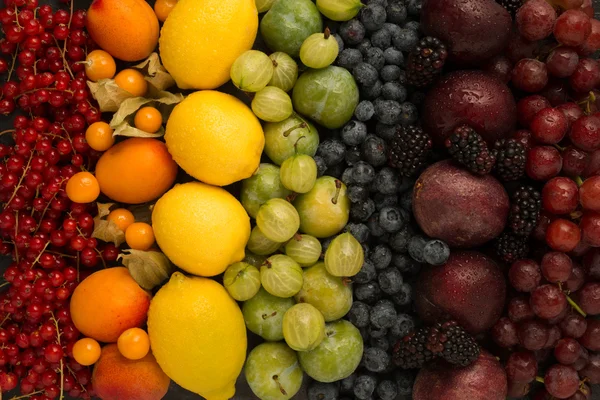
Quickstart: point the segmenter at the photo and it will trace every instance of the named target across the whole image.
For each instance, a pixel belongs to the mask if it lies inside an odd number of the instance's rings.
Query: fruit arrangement
[[[70,0],[49,4],[36,0],[6,0],[0,9],[0,113],[6,122],[0,137],[0,253],[6,263],[0,294],[0,398],[138,400],[180,399],[184,389],[205,399],[418,400],[591,399],[600,376],[600,226],[600,64],[593,55],[600,49],[600,27],[590,0],[155,0],[92,0],[90,5]]]

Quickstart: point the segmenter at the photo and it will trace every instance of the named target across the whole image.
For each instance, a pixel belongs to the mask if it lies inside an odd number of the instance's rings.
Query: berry
[[[499,4],[507,10],[511,15],[514,18],[518,9],[522,6],[523,2],[523,0],[496,0],[498,4]]]
[[[489,150],[486,143],[480,135],[473,129],[467,125],[463,125],[456,128],[450,136],[445,142],[446,147],[453,158],[472,172],[477,174],[484,175],[490,173],[495,163],[495,156]]]
[[[512,181],[520,178],[525,174],[526,156],[525,147],[515,139],[502,139],[494,143],[493,154],[496,158],[495,171],[499,178],[505,181]]]
[[[520,186],[513,194],[511,198],[511,207],[509,215],[509,225],[514,234],[518,236],[529,236],[533,231],[537,224],[541,207],[541,193],[531,186]]]
[[[446,46],[437,38],[426,36],[420,40],[416,47],[409,53],[407,68],[407,78],[408,84],[417,87],[425,87],[430,85],[441,73],[447,57],[448,53]]]
[[[523,238],[508,232],[504,232],[496,240],[494,244],[495,251],[499,258],[508,263],[512,263],[518,260],[526,258],[529,252],[529,247],[527,243]]]
[[[388,162],[391,167],[396,168],[401,176],[409,177],[413,175],[424,165],[427,156],[432,147],[432,143],[431,139],[420,127],[412,126],[406,127],[398,127],[394,137],[389,141],[388,148]]]

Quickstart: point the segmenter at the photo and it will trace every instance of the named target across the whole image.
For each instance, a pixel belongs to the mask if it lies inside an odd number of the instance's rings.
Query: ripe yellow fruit
[[[245,359],[247,344],[246,329],[242,314],[237,304],[220,284],[210,279],[195,277],[188,277],[176,271],[168,283],[159,290],[152,301],[148,316],[148,331],[153,354],[163,371],[178,384],[186,389],[199,394],[207,400],[228,400],[235,395],[235,382],[242,369]]]
[[[171,11],[162,28],[159,43],[161,58],[165,67],[173,77],[181,89],[215,89],[228,81],[231,67],[236,58],[245,51],[251,49],[257,34],[258,24],[258,15],[254,0],[179,0],[177,6]]]
[[[215,91],[200,91],[190,95],[175,107],[167,122],[165,139],[168,150],[173,158],[188,174],[205,183],[222,186],[250,177],[257,170],[264,145],[264,134],[260,122],[248,107],[238,99],[228,94]]]
[[[244,208],[235,197],[223,189],[198,182],[191,182],[175,186],[160,198],[153,209],[152,222],[156,242],[167,257],[176,265],[191,274],[205,276],[214,276],[224,272],[227,266],[243,259],[245,255],[244,249],[250,235],[250,220]]]

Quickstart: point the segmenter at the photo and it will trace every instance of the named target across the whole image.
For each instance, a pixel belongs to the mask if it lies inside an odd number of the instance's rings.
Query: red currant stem
[[[71,24],[74,12],[74,0],[70,0],[70,15],[69,20],[67,26],[69,29],[71,26]]]
[[[21,93],[14,98],[15,100],[25,95],[36,92],[41,89],[37,88],[35,89],[34,89],[27,91]],[[69,90],[60,90],[55,88],[51,88],[49,87],[47,88],[43,88],[44,90],[53,91],[58,91],[73,94],[73,92]],[[45,135],[50,135],[50,133],[45,133]]]
[[[58,192],[55,192],[52,197],[48,202],[41,215],[39,219],[41,221],[43,220],[43,216],[44,218],[46,212],[50,206],[51,203],[55,198],[57,196]],[[38,226],[34,232],[34,236],[36,234],[39,229],[40,225],[38,225]],[[65,180],[64,178],[60,183],[62,186],[62,184]]]
[[[107,267],[106,263],[103,257],[102,258],[102,253],[95,247],[94,249],[96,253],[97,253],[99,257],[102,262],[103,266],[104,269],[108,268]]]
[[[0,288],[6,286],[10,284],[10,282],[5,282],[1,284],[0,283]]]
[[[0,135],[4,135],[4,134],[16,132],[16,129],[10,129],[0,132]]]
[[[77,377],[74,371],[67,365],[66,366],[67,370],[79,384],[81,388],[82,392],[87,392],[86,388],[77,380]]]
[[[63,257],[75,259],[77,258],[77,257],[73,255],[64,254],[62,253],[50,250],[49,250],[45,252]]]
[[[44,390],[38,390],[40,391],[36,391],[29,394],[13,397],[9,400],[17,400],[29,398],[38,394],[44,393]]]
[[[67,40],[64,41],[63,48],[64,49],[60,50],[60,44],[56,38],[54,38],[56,45],[59,49],[62,57],[64,66],[67,71],[71,77],[71,79],[75,79],[74,75],[71,70],[67,60],[66,59],[65,55],[66,51],[66,46]]]
[[[560,146],[557,144],[555,144],[554,147],[558,150],[562,152],[562,150],[563,152],[565,148]]]
[[[535,380],[540,383],[544,383],[544,378],[539,376],[537,376],[536,375]]]
[[[63,385],[64,373],[64,367],[63,360],[61,357],[60,364],[60,380],[61,378],[60,395],[59,400],[63,400],[64,398],[64,389]],[[61,333],[59,327],[58,322],[53,313],[51,315],[51,319],[53,322],[56,329],[57,335],[57,342],[60,347],[61,345],[62,347],[60,338],[62,334]]]
[[[577,303],[570,298],[570,296],[566,295],[567,302],[580,314],[585,318],[587,315],[580,307]]]
[[[583,180],[580,176],[576,176],[574,179],[576,183],[579,187],[583,184]]]
[[[19,188],[20,188],[23,181],[29,168],[34,152],[32,151],[28,160],[27,164],[24,169],[21,177],[10,198],[5,204],[9,204],[16,195]]]
[[[7,313],[7,314],[4,318],[0,323],[0,327],[9,319],[11,314],[9,313]]]
[[[39,260],[41,256],[49,245],[50,243],[51,242],[47,242],[44,247],[40,252],[34,261],[33,260],[32,266],[39,262]]]
[[[22,27],[19,22],[18,20],[19,10],[16,4],[15,3],[14,9],[15,7],[15,20],[17,27],[22,28]]]
[[[14,70],[15,65],[16,63],[17,55],[19,51],[19,44],[17,44],[15,51],[12,57],[12,62],[11,67],[8,73],[7,79],[6,80],[7,82],[11,80],[10,79]]]

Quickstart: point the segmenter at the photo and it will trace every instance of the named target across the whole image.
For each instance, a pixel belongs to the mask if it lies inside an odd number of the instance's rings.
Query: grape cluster
[[[95,268],[116,260],[119,250],[112,244],[103,244],[91,237],[94,227],[95,205],[71,202],[65,192],[67,180],[81,170],[91,170],[101,154],[89,148],[84,134],[89,125],[100,120],[100,113],[87,87],[84,61],[88,52],[96,47],[84,30],[86,15],[84,10],[73,10],[72,0],[68,11],[38,4],[38,0],[6,0],[0,12],[0,21],[4,38],[0,40],[0,73],[4,81],[0,93],[0,113],[7,116],[17,110],[24,114],[14,117],[13,129],[2,132],[5,136],[0,148],[0,201],[3,210],[0,214],[0,254],[12,257],[13,261],[4,272],[4,278],[9,286],[0,296],[0,387],[3,393],[15,389],[35,400],[61,398],[66,394],[74,398],[90,398],[95,395],[91,385],[91,370],[77,363],[73,357],[73,346],[80,335],[70,318],[69,299],[79,282]]]

